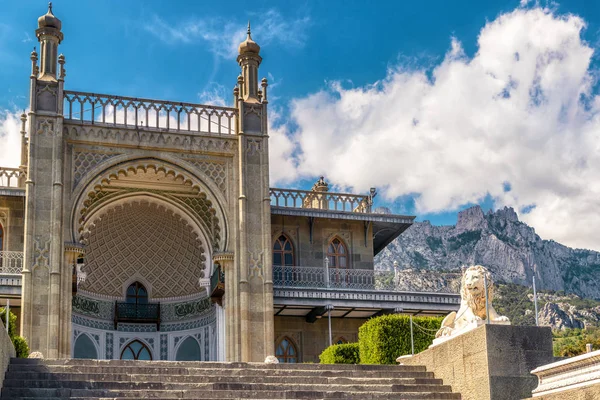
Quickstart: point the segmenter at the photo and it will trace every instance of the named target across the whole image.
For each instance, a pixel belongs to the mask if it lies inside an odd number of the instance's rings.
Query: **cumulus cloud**
[[[236,58],[239,44],[246,38],[246,27],[237,22],[219,17],[189,18],[187,20],[174,23],[168,22],[157,15],[153,15],[148,23],[142,25],[145,30],[167,44],[205,42],[216,56],[226,59]],[[306,16],[289,20],[283,17],[280,12],[274,9],[270,9],[260,15],[257,22],[252,24],[252,36],[259,39],[261,45],[266,46],[272,43],[284,43],[289,46],[303,47],[307,37],[307,29],[311,24],[310,18]]]
[[[18,167],[20,164],[21,133],[20,135],[21,120],[20,119],[21,113],[17,112],[13,112],[6,110],[0,110],[0,167]]]
[[[288,127],[280,126],[271,137],[273,177],[286,178],[275,169],[286,167],[290,176],[307,177],[323,174],[336,183],[363,192],[376,185],[388,201],[406,195],[415,196],[418,214],[454,210],[466,204],[480,202],[489,194],[498,206],[513,205],[543,238],[551,238],[572,246],[600,249],[600,125],[600,97],[593,92],[594,74],[591,64],[593,49],[580,37],[586,23],[575,15],[558,15],[548,9],[538,8],[518,8],[487,23],[479,33],[477,54],[466,57],[459,40],[452,38],[447,54],[432,71],[399,65],[389,69],[382,80],[363,87],[346,88],[339,82],[330,83],[326,89],[292,102]]]

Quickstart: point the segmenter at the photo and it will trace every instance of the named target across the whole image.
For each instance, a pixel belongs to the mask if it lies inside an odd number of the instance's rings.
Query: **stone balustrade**
[[[553,399],[582,398],[596,398],[600,393],[600,351],[593,351],[588,353],[541,366],[530,372],[538,377],[538,387],[532,391],[533,398]]]
[[[271,205],[278,207],[303,208],[318,209],[334,211],[340,211],[362,213],[370,213],[372,208],[372,196],[368,195],[361,195],[327,192],[317,192],[313,191],[270,188]]]
[[[17,188],[21,187],[21,180],[20,178],[24,177],[25,173],[22,169],[18,168],[0,167],[0,187]]]
[[[65,91],[63,109],[65,119],[95,125],[152,129],[189,133],[198,133],[216,135],[232,135],[236,133],[236,125],[239,111],[235,108],[137,98],[71,91]]]
[[[7,274],[15,275],[19,275],[22,273],[23,265],[23,252],[9,251],[0,251],[0,275]]]

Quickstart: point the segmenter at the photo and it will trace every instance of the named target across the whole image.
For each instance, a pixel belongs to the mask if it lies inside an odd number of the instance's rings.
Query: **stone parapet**
[[[16,352],[13,344],[5,329],[3,324],[0,322],[0,388],[2,388],[6,371],[10,362],[10,359],[16,357]]]
[[[600,398],[600,351],[591,352],[541,366],[532,371],[532,374],[536,375],[539,381],[538,387],[533,392],[533,398],[540,399],[553,399],[566,398],[573,399]]]
[[[533,390],[536,386],[536,378],[530,374],[531,370],[553,360],[551,331],[549,327],[528,327],[497,325],[483,325],[471,331],[440,344],[413,356],[400,359],[403,365],[423,365],[437,377],[443,379],[444,383],[452,386],[454,392],[460,392],[463,400],[512,400],[530,397]]]

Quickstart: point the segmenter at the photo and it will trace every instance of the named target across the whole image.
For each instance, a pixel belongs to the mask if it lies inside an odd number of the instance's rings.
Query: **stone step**
[[[234,383],[244,383],[248,382],[259,383],[280,383],[282,376],[249,376],[245,375],[235,376],[173,375],[147,375],[125,374],[65,374],[12,372],[7,374],[4,383],[4,387],[21,387],[25,381],[47,382],[58,385],[61,381],[80,382],[137,382],[160,383],[217,383],[221,382]],[[354,384],[417,384],[442,385],[442,379],[426,378],[405,378],[401,377],[383,378],[348,377],[325,377],[303,376],[286,377],[286,383],[335,384],[339,385]]]
[[[256,362],[233,362],[183,361],[143,361],[121,360],[100,360],[78,359],[34,359],[12,358],[10,364],[13,365],[41,365],[45,366],[62,365],[95,366],[140,366],[163,367],[184,367],[188,368],[193,367],[208,369],[235,368],[252,369],[277,369],[292,370],[296,369],[309,370],[358,370],[362,371],[371,370],[385,371],[384,370],[396,371],[400,367],[405,367],[409,370],[420,371],[426,371],[425,367],[421,366],[376,365],[332,364],[315,364],[305,363],[289,364],[285,363],[275,364],[268,364]]]
[[[461,399],[460,394],[452,392],[450,387],[444,385],[422,366],[337,365],[194,362],[95,360],[56,360],[12,359],[5,377],[0,400],[49,399],[111,400],[120,399],[189,399],[210,400],[241,399],[351,399],[355,400],[420,399]]]
[[[416,384],[412,383],[400,384],[324,384],[280,382],[276,383],[251,383],[229,382],[205,383],[170,383],[137,381],[131,382],[105,381],[101,382],[95,381],[88,382],[82,381],[17,381],[13,380],[3,387],[13,388],[74,389],[109,390],[209,390],[272,391],[278,390],[301,391],[314,390],[318,391],[391,392],[451,392],[451,387],[437,384]]]
[[[116,399],[120,398],[127,399],[137,398],[142,399],[148,398],[157,399],[242,399],[351,399],[355,400],[404,399],[436,399],[440,400],[451,399],[460,399],[460,394],[446,392],[442,393],[428,392],[401,392],[372,392],[338,391],[328,391],[308,390],[304,391],[286,390],[261,391],[247,390],[242,391],[236,390],[222,390],[218,391],[198,390],[133,390],[125,391],[70,389],[11,388],[2,388],[2,399],[11,399],[28,397],[37,399],[62,398],[72,398],[100,399],[105,398]]]
[[[339,370],[331,369],[324,370],[304,369],[264,369],[224,368],[218,369],[191,367],[187,368],[179,366],[164,367],[147,365],[143,366],[122,366],[114,365],[110,366],[58,365],[15,365],[11,363],[8,368],[7,373],[27,372],[48,373],[114,374],[177,375],[233,376],[239,375],[254,376],[262,376],[269,375],[285,377],[302,376],[331,377],[335,376],[346,377],[370,377],[374,378],[395,377],[434,377],[422,367],[417,369],[404,366],[398,366],[394,369],[381,369],[356,370],[346,369]]]

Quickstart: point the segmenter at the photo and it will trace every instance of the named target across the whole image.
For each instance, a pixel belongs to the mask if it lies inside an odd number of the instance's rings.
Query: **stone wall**
[[[22,252],[24,244],[24,197],[0,196],[0,223],[3,227],[5,237],[3,250],[8,251],[17,251]]]
[[[290,216],[272,215],[271,220],[272,235],[274,240],[283,232],[293,241],[296,265],[306,267],[322,267],[330,240],[337,236],[347,245],[350,256],[349,269],[373,269],[373,250],[372,227],[368,226],[366,234],[368,239],[365,244],[365,225],[363,221],[353,221],[324,218],[314,218],[312,233],[312,244],[310,236],[310,227],[308,218]]]
[[[329,346],[329,340],[328,319],[325,315],[312,323],[308,323],[304,318],[296,317],[286,317],[276,316],[274,320],[275,324],[275,340],[276,344],[284,337],[291,339],[299,352],[300,358],[299,362],[319,362],[319,356],[324,349]],[[334,344],[338,339],[343,338],[349,342],[358,342],[358,328],[367,321],[367,319],[357,318],[332,318],[332,335]]]
[[[11,340],[8,335],[4,326],[1,322],[0,325],[0,388],[2,388],[3,380],[11,358],[16,357],[16,352]]]
[[[471,331],[449,340],[413,356],[402,360],[403,365],[424,365],[446,384],[451,384],[453,391],[461,393],[463,400],[512,400],[530,397],[537,384],[537,379],[530,372],[535,368],[553,361],[551,329],[547,327],[530,327],[503,325],[483,325]]]

